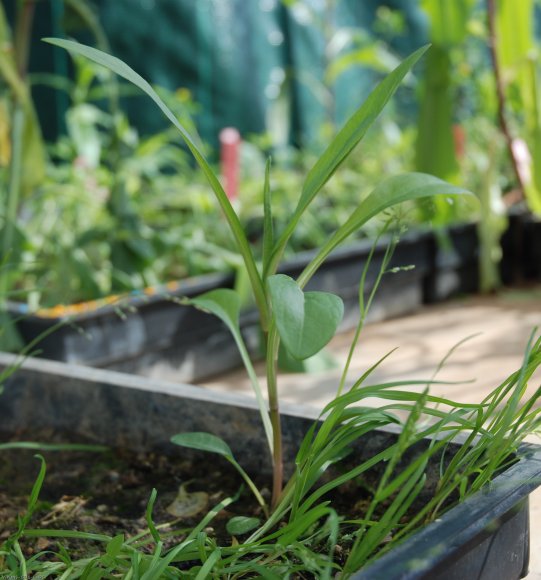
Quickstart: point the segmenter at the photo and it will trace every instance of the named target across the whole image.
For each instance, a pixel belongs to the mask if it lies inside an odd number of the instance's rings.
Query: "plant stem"
[[[12,136],[12,152],[10,165],[8,195],[5,203],[4,214],[4,233],[2,241],[2,252],[4,260],[13,249],[14,225],[16,220],[18,204],[20,193],[22,154],[23,143],[24,115],[23,107],[19,102],[14,105]],[[0,291],[0,296],[3,301],[7,290],[7,284],[6,277],[2,275],[2,287]]]
[[[505,108],[506,100],[504,86],[498,59],[497,48],[496,13],[496,7],[495,0],[487,0],[489,40],[488,42],[493,65],[495,83],[497,100],[497,114],[500,127],[506,142],[513,168],[522,196],[525,194],[525,188],[519,167],[518,161],[513,148],[513,138],[507,121]]]
[[[359,286],[359,299],[360,319],[355,331],[354,337],[351,343],[346,362],[340,380],[336,398],[342,395],[350,365],[369,311],[377,290],[381,282],[383,276],[386,272],[395,248],[398,242],[398,238],[394,234],[387,247],[382,263],[366,304],[364,298],[364,291],[368,270],[372,261],[375,250],[380,238],[386,231],[390,222],[387,222],[383,230],[377,237],[371,249],[364,268],[362,274]]]
[[[14,228],[16,221],[21,185],[21,172],[23,149],[23,135],[25,119],[24,109],[22,103],[16,102],[14,106],[12,134],[12,148],[9,172],[9,183],[5,205],[3,209],[4,229],[1,242],[2,262],[3,267],[0,273],[0,307],[2,311],[0,318],[2,329],[1,340],[2,350],[13,350],[20,347],[20,341],[12,320],[6,312],[5,305],[10,287],[10,276],[9,257],[13,252]]]
[[[252,385],[253,390],[255,394],[261,416],[271,455],[273,454],[274,444],[273,434],[274,430],[267,413],[267,406],[263,396],[259,382],[249,354],[245,345],[240,336],[238,339],[235,335],[236,342],[244,365]]]
[[[30,41],[31,32],[35,8],[35,0],[18,0],[17,7],[14,41],[14,48],[17,70],[22,80],[25,78],[28,64]]]
[[[282,492],[283,480],[283,456],[281,424],[277,383],[277,356],[279,345],[279,338],[274,321],[272,321],[269,330],[267,341],[267,352],[266,365],[267,385],[269,404],[269,411],[273,434],[273,486],[271,508],[274,509],[278,504]]]

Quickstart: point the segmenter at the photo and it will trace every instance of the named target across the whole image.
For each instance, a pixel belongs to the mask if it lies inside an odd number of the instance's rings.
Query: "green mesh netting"
[[[365,96],[381,73],[372,66],[353,63],[329,83],[328,74],[335,57],[332,49],[340,40],[339,35],[354,30],[362,36],[372,32],[378,8],[385,6],[402,12],[405,26],[399,34],[379,32],[386,46],[400,58],[425,41],[426,27],[418,2],[403,0],[100,0],[95,3],[113,54],[124,60],[153,83],[169,89],[188,88],[200,106],[197,122],[202,138],[215,145],[218,132],[223,126],[236,126],[242,134],[261,133],[269,129],[286,135],[287,140],[298,145],[321,145],[321,121],[339,126]],[[40,3],[31,63],[33,70],[63,73],[67,66],[65,55],[55,54],[36,39],[42,36],[60,33],[65,15],[62,0],[46,0]],[[122,102],[133,123],[144,132],[152,132],[166,126],[144,97],[128,97]],[[61,113],[66,98],[59,95],[53,104],[50,91],[40,109],[48,138],[61,129]],[[79,37],[88,42],[93,38],[84,34]]]

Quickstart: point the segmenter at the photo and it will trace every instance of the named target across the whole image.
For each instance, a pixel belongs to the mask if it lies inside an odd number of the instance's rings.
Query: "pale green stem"
[[[336,397],[338,397],[342,394],[349,369],[355,351],[369,311],[377,290],[386,271],[398,239],[393,238],[387,247],[382,264],[375,282],[365,306],[364,297],[364,288],[367,273],[372,260],[375,249],[380,237],[379,235],[373,244],[362,273],[359,290],[359,297],[360,319],[355,331],[354,337],[350,346],[345,366],[341,375]],[[382,231],[386,231],[387,227]]]
[[[241,475],[250,489],[253,493],[264,512],[267,517],[269,516],[267,506],[265,501],[261,495],[258,489],[251,479],[241,466],[232,458],[228,458],[230,462],[234,465]]]
[[[266,369],[270,419],[272,425],[273,435],[273,481],[272,502],[271,504],[273,509],[277,506],[282,492],[283,478],[283,456],[281,426],[277,380],[277,360],[279,344],[279,338],[274,321],[271,318],[271,323],[267,339],[267,346]]]

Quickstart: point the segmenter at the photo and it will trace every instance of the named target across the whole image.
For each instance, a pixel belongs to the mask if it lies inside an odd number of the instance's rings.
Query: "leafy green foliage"
[[[260,310],[262,321],[266,320],[266,307],[261,279],[258,272],[243,229],[233,208],[219,181],[198,146],[178,120],[174,114],[147,81],[120,60],[98,50],[70,41],[55,39],[45,39],[50,43],[60,46],[106,67],[132,83],[148,95],[177,129],[207,178],[225,215],[235,239],[251,281],[253,293]]]
[[[300,287],[304,286],[331,252],[368,221],[388,209],[398,204],[408,201],[434,196],[444,196],[468,194],[467,190],[450,184],[430,175],[419,173],[409,173],[401,175],[390,177],[382,181],[358,206],[342,226],[324,243],[311,263],[305,269],[298,280]]]
[[[187,433],[175,435],[171,440],[174,444],[193,449],[214,453],[222,456],[229,461],[234,460],[232,451],[228,445],[221,439],[213,435],[206,433],[200,433],[190,432],[192,433]]]
[[[177,445],[188,448],[213,453],[223,457],[236,468],[255,496],[262,508],[266,511],[266,503],[261,494],[251,479],[235,459],[229,446],[221,439],[214,435],[208,433],[194,432],[177,434],[171,438],[171,442]]]
[[[192,530],[180,532],[171,527],[159,528],[152,520],[153,491],[147,510],[147,529],[132,538],[69,530],[28,528],[31,512],[37,501],[44,474],[43,462],[28,504],[28,513],[21,518],[18,530],[0,546],[0,561],[10,574],[37,574],[71,578],[117,575],[145,578],[203,578],[212,573],[224,578],[250,578],[255,571],[265,578],[279,578],[295,573],[331,579],[338,571],[344,579],[394,546],[423,525],[438,518],[451,505],[480,489],[507,463],[525,434],[541,425],[540,390],[526,398],[524,388],[541,362],[541,338],[531,338],[526,351],[523,365],[480,403],[466,405],[430,395],[426,388],[417,393],[403,388],[415,383],[422,387],[427,381],[394,382],[386,384],[370,383],[371,372],[367,372],[350,391],[330,402],[304,438],[295,459],[295,469],[275,510],[262,523],[252,516],[235,516],[229,520],[226,531],[233,536],[248,536],[240,543],[225,541],[220,546],[206,532],[216,516],[239,498],[227,498],[210,510]],[[98,553],[90,558],[71,559],[59,549],[25,556],[19,546],[25,539],[40,538],[72,538],[99,545]],[[360,512],[353,516],[334,503],[330,492],[355,483],[366,486],[368,500]],[[231,449],[222,441],[206,434],[183,434],[175,438],[191,448],[230,457]],[[388,444],[375,453],[360,453],[350,461],[352,448],[373,437],[382,437],[381,427],[398,425],[402,428],[396,437],[387,434]],[[436,489],[427,494],[426,475],[429,462],[441,465]],[[334,550],[338,541],[347,546],[347,559],[342,566],[334,561]],[[365,403],[376,395],[388,402],[374,409]],[[454,445],[455,439],[466,437],[465,445]],[[370,475],[375,470],[380,474],[376,479]]]
[[[227,524],[227,531],[232,535],[241,535],[251,531],[258,527],[260,523],[259,519],[251,517],[237,516],[230,519]]]
[[[541,363],[541,339],[530,342],[523,367],[481,404],[464,404],[408,389],[415,385],[427,386],[432,381],[397,381],[386,384],[369,384],[371,373],[383,359],[360,377],[350,390],[329,403],[307,433],[296,455],[294,471],[284,487],[282,448],[276,363],[281,341],[290,354],[302,360],[321,349],[333,335],[341,319],[343,307],[339,299],[323,292],[303,292],[304,287],[330,253],[369,220],[398,204],[436,195],[445,196],[467,193],[462,189],[425,174],[412,173],[384,179],[367,197],[357,200],[341,226],[324,243],[297,281],[275,273],[288,242],[310,204],[366,133],[411,67],[426,49],[418,50],[388,75],[354,114],[309,171],[296,207],[279,238],[274,237],[270,169],[267,163],[263,193],[264,246],[263,273],[259,271],[242,226],[198,146],[157,93],[140,76],[122,62],[102,52],[67,41],[51,42],[106,66],[141,88],[173,123],[204,172],[227,219],[255,293],[265,335],[268,411],[237,326],[241,302],[232,290],[213,291],[192,301],[194,305],[218,316],[233,333],[253,382],[273,459],[273,489],[270,510],[260,490],[235,459],[228,443],[210,433],[179,433],[171,441],[184,448],[218,455],[233,465],[258,501],[266,518],[261,524],[248,515],[230,519],[228,533],[251,534],[241,545],[237,541],[221,545],[209,535],[208,524],[237,498],[226,498],[170,547],[166,547],[167,534],[158,530],[151,517],[156,494],[152,493],[145,513],[149,531],[135,539],[57,530],[27,530],[28,518],[22,519],[19,529],[0,554],[14,571],[28,573],[39,558],[26,562],[16,541],[21,537],[75,537],[104,543],[104,553],[86,562],[41,562],[40,567],[69,575],[72,569],[89,578],[117,572],[141,579],[188,577],[196,579],[210,577],[236,578],[251,577],[254,571],[266,579],[308,574],[329,579],[338,571],[344,579],[420,526],[438,516],[453,493],[461,498],[485,484],[503,464],[527,431],[538,426],[540,409],[533,408],[539,393],[523,402],[526,382]],[[367,506],[361,515],[348,518],[333,502],[330,493],[360,480],[370,489]],[[401,433],[384,448],[348,463],[350,451],[366,437],[377,436],[381,427],[401,425]],[[417,503],[426,487],[427,465],[434,459],[441,461],[441,485],[420,508]],[[446,451],[459,433],[466,434],[470,442],[446,462]],[[339,538],[349,546],[344,565],[334,562],[334,549]],[[361,318],[357,338],[372,298],[365,304],[360,295]],[[375,467],[381,475],[375,484],[370,484],[369,475]],[[376,396],[382,404],[376,409],[366,403]],[[384,275],[392,248],[392,244],[379,275]],[[329,475],[336,464],[340,464],[338,475]],[[29,503],[30,514],[37,495]]]
[[[288,241],[295,229],[301,217],[315,197],[349,155],[364,136],[369,128],[375,121],[407,73],[425,52],[428,47],[423,47],[408,57],[379,84],[333,139],[325,151],[309,172],[304,183],[302,193],[294,213],[283,234],[277,242],[268,268],[269,272],[274,273]]]

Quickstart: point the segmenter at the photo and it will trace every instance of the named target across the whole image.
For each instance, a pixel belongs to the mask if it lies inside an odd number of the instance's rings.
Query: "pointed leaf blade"
[[[119,59],[94,48],[68,40],[52,38],[44,38],[44,42],[66,49],[72,53],[80,55],[107,68],[136,86],[152,99],[167,118],[178,130],[193,156],[204,173],[223,211],[244,261],[264,327],[267,319],[266,304],[262,280],[260,276],[242,226],[220,182],[201,151],[186,130],[148,82],[125,63]]]
[[[427,50],[429,46],[423,46],[408,57],[397,67],[382,80],[339,132],[307,175],[299,201],[289,224],[276,244],[267,271],[274,271],[288,241],[302,215],[317,194],[364,136],[367,131],[377,118],[406,75]]]
[[[271,254],[274,241],[273,224],[271,200],[270,177],[270,159],[266,162],[263,198],[264,219],[263,230],[263,246],[262,251],[263,271],[266,271]]]
[[[196,450],[214,453],[222,456],[230,461],[234,460],[232,451],[228,445],[220,438],[211,434],[203,432],[180,433],[171,438],[172,443],[180,446]]]
[[[329,146],[310,171],[307,176],[299,202],[298,209],[304,209],[347,157],[364,136],[368,129],[372,125],[397,89],[406,75],[427,50],[429,46],[424,46],[413,53],[407,58],[384,79],[367,98],[336,136]]]
[[[359,205],[344,224],[334,233],[320,250],[317,255],[298,278],[299,287],[303,287],[332,251],[353,233],[374,217],[389,208],[404,202],[439,195],[451,196],[468,194],[472,195],[470,191],[450,184],[434,176],[422,173],[408,173],[391,177],[381,182]]]
[[[240,332],[239,326],[240,304],[240,299],[238,295],[234,290],[223,288],[209,291],[194,298],[188,299],[188,303],[198,308],[209,312],[221,319],[227,325],[231,332],[235,335]]]

